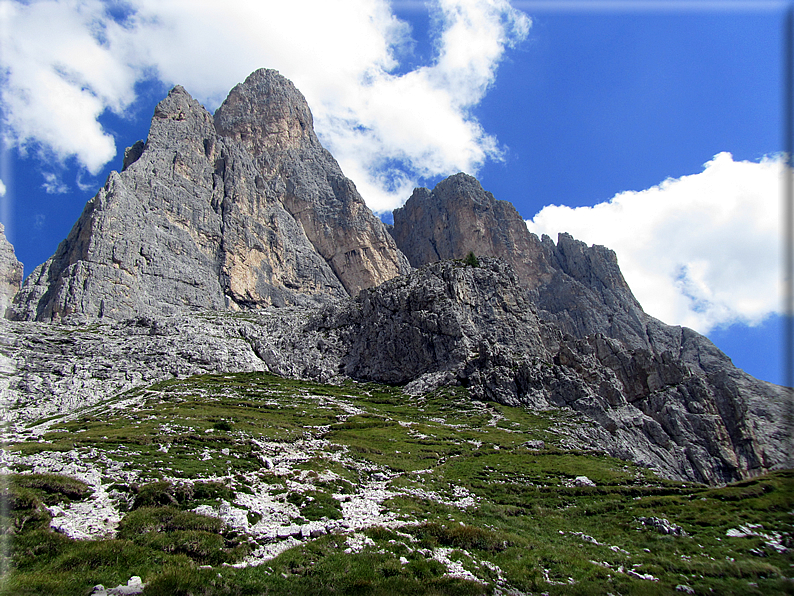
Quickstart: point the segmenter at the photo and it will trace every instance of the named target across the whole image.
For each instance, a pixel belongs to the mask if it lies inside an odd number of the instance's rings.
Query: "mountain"
[[[148,138],[126,150],[122,172],[113,172],[51,258],[32,272],[11,308],[12,320],[60,321],[71,316],[121,319],[146,314],[167,314],[187,310],[257,308],[270,305],[319,304],[371,286],[409,270],[409,266],[378,218],[369,211],[352,182],[345,178],[333,157],[321,146],[313,130],[312,116],[304,98],[289,81],[274,71],[260,69],[235,88],[213,117],[179,85],[156,107]]]
[[[570,446],[598,450],[654,469],[667,477],[719,484],[761,474],[786,464],[785,389],[746,376],[708,340],[689,329],[668,326],[644,313],[622,276],[614,252],[560,235],[557,242],[531,234],[512,204],[493,198],[472,176],[457,173],[430,189],[418,189],[395,214],[391,231],[375,217],[314,133],[310,108],[293,84],[273,70],[258,70],[233,89],[213,116],[178,85],[156,106],[148,138],[127,149],[121,173],[113,171],[53,256],[29,276],[9,307],[10,318],[21,323],[6,327],[6,351],[18,371],[10,387],[16,424],[27,424],[44,415],[69,415],[142,383],[206,372],[267,371],[293,378],[338,382],[350,379],[402,386],[408,397],[450,386],[464,386],[472,398],[537,410],[559,409],[576,412],[587,421],[571,434]],[[57,340],[43,323],[92,324],[94,332]],[[235,312],[267,314],[250,319],[210,315]],[[479,257],[479,266],[462,261],[470,251]]]
[[[602,246],[589,246],[561,233],[556,244],[547,236],[539,240],[526,226],[512,204],[497,200],[472,177],[459,173],[439,183],[433,190],[417,189],[402,208],[395,210],[392,235],[415,268],[440,259],[463,259],[471,250],[478,255],[489,255],[511,264],[544,326],[542,334],[557,374],[576,371],[569,379],[545,380],[543,398],[513,379],[516,389],[509,397],[488,396],[506,403],[520,402],[536,408],[546,405],[568,406],[596,420],[615,438],[627,430],[633,437],[607,450],[613,454],[649,463],[656,458],[650,454],[661,447],[676,457],[676,468],[690,478],[711,482],[724,481],[787,461],[786,449],[788,430],[785,413],[786,393],[783,388],[756,379],[739,370],[711,341],[690,329],[666,325],[644,312],[622,276],[614,252]],[[539,375],[529,374],[535,384]]]
[[[4,227],[0,223],[0,315],[4,316],[15,295],[19,291],[23,278],[23,265],[17,259],[15,255],[13,246],[9,243],[5,235]]]
[[[687,328],[668,326],[645,313],[623,278],[614,252],[561,234],[556,241],[531,234],[511,203],[495,199],[471,176],[456,173],[431,189],[417,188],[387,228],[370,210],[315,135],[307,102],[289,81],[272,70],[259,70],[235,87],[213,116],[178,85],[156,107],[148,137],[127,149],[120,172],[113,171],[52,257],[20,284],[22,269],[0,229],[0,307],[14,295],[0,324],[0,389],[5,427],[0,494],[4,536],[11,536],[13,550],[0,549],[0,594],[429,594],[790,593],[792,481],[786,389],[749,377],[704,337]]]

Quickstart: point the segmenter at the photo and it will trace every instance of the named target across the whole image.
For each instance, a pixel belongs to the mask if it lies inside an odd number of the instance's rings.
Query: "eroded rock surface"
[[[561,408],[579,413],[583,418],[559,429],[570,448],[595,449],[648,466],[670,477],[717,483],[738,479],[786,464],[785,389],[753,379],[732,366],[727,358],[691,330],[679,330],[678,337],[666,336],[668,349],[659,353],[595,333],[579,340],[539,317],[512,267],[498,260],[484,257],[477,269],[455,261],[438,262],[359,294],[357,299],[331,303],[322,308],[269,308],[256,313],[142,318],[85,328],[25,323],[7,323],[3,353],[12,372],[7,390],[11,423],[70,413],[132,387],[171,377],[208,372],[264,370],[290,377],[332,382],[346,378],[404,385],[406,393],[417,394],[446,385],[465,385],[473,398],[538,409]]]
[[[394,211],[394,225],[391,231],[398,245],[408,258],[412,266],[418,267],[441,260],[465,258],[469,252],[479,255],[497,257],[511,264],[525,286],[532,289],[551,278],[555,270],[536,235],[528,233],[526,225],[512,204],[506,201],[496,200],[492,194],[484,190],[474,177],[461,173],[440,181],[432,191],[418,187],[403,207]]]
[[[4,317],[7,309],[13,298],[20,289],[23,277],[23,265],[17,259],[15,255],[13,246],[9,243],[5,235],[4,227],[0,223],[0,317]]]
[[[300,224],[315,248],[329,264],[350,295],[355,296],[361,289],[374,286],[386,280],[409,271],[408,261],[400,252],[382,222],[372,214],[350,180],[344,176],[335,159],[321,145],[314,131],[312,116],[304,98],[292,83],[274,71],[261,69],[249,76],[244,83],[235,87],[215,114],[215,125],[218,132],[227,142],[244,148],[254,159],[263,183],[274,188],[279,200]]]
[[[380,221],[371,212],[314,133],[308,104],[292,84],[274,71],[257,71],[233,90],[214,118],[179,85],[156,107],[146,144],[137,143],[126,151],[122,172],[113,172],[53,256],[30,275],[10,310],[15,320],[57,321],[69,317],[124,319],[140,315],[169,314],[202,309],[231,310],[290,305],[316,305],[360,291],[411,269]]]
[[[641,448],[643,461],[654,461],[655,444],[676,455],[676,468],[688,468],[687,477],[716,481],[767,469],[771,462],[786,462],[784,413],[785,389],[754,379],[740,370],[706,338],[689,329],[665,325],[644,312],[622,276],[614,252],[602,246],[589,246],[562,233],[555,244],[547,235],[540,239],[530,233],[513,207],[487,193],[476,180],[462,173],[439,183],[433,191],[418,188],[403,208],[396,210],[393,236],[416,268],[441,258],[463,259],[470,251],[479,256],[496,256],[511,263],[542,325],[546,345],[557,366],[554,379],[546,379],[543,392],[534,392],[539,376],[531,371],[503,376],[503,382],[521,402],[541,407],[543,399],[554,405],[569,405],[593,418],[614,437],[624,429],[638,429],[652,444]],[[636,461],[638,444],[628,449]]]

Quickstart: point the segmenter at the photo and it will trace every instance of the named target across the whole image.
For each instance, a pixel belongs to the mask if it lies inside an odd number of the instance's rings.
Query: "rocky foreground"
[[[0,594],[86,594],[99,584],[117,589],[95,589],[93,594],[173,594],[193,586],[200,594],[385,592],[459,594],[676,593],[740,593],[777,593],[786,587],[792,545],[791,474],[782,472],[723,488],[663,480],[644,468],[577,447],[587,420],[566,409],[531,414],[524,408],[472,401],[464,389],[442,389],[408,401],[400,390],[372,383],[312,384],[256,372],[203,375],[154,383],[82,409],[79,417],[26,428],[3,452],[15,552],[12,570]]]

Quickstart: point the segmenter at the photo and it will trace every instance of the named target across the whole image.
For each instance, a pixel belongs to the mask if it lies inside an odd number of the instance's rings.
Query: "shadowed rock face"
[[[400,248],[415,268],[440,260],[463,258],[471,251],[478,255],[497,257],[511,263],[525,287],[532,289],[551,278],[554,272],[538,237],[528,232],[525,224],[511,202],[495,200],[491,193],[485,191],[475,178],[461,173],[450,177],[438,183],[432,192],[424,188],[416,189],[405,205],[394,211],[394,225],[391,232]]]
[[[352,294],[411,269],[380,221],[373,215],[329,153],[322,148],[312,128],[311,113],[301,93],[275,71],[260,70],[235,88],[214,118],[179,85],[156,107],[147,141],[126,150],[122,173],[112,172],[106,184],[92,200],[54,255],[31,274],[11,308],[12,319],[50,321],[77,316],[123,318],[150,313],[172,313],[185,310],[258,308],[269,305],[318,304]]]
[[[561,233],[556,244],[548,236],[539,239],[530,232],[511,204],[497,200],[468,175],[458,174],[439,183],[433,191],[418,188],[402,209],[395,210],[393,235],[415,268],[442,259],[463,258],[471,251],[477,255],[497,257],[511,264],[539,321],[547,353],[554,366],[538,371],[515,357],[506,368],[484,366],[477,374],[490,376],[488,398],[513,404],[570,406],[597,421],[614,443],[613,454],[630,453],[635,461],[656,461],[659,447],[668,452],[661,459],[687,477],[709,482],[727,481],[756,473],[786,461],[785,389],[750,377],[740,370],[706,338],[689,329],[665,325],[644,312],[623,278],[614,252],[602,246],[590,246]],[[501,344],[510,353],[509,342]]]
[[[404,206],[394,211],[393,237],[415,268],[443,259],[462,259],[471,251],[476,255],[497,257],[511,264],[545,319],[554,319],[564,332],[580,337],[596,332],[619,338],[637,346],[648,346],[642,321],[647,318],[622,276],[614,252],[602,246],[590,247],[566,234],[561,234],[556,245],[547,235],[541,239],[529,232],[524,221],[510,202],[497,200],[473,177],[460,173],[439,182],[432,191],[422,188],[416,189]]]

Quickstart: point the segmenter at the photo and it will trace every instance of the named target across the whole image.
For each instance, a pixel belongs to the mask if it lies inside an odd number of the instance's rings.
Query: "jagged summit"
[[[313,129],[311,113],[304,97],[291,82],[273,70],[260,69],[249,76],[244,83],[236,86],[216,112],[214,119],[217,132],[229,143],[243,148],[252,157],[263,182],[273,187],[279,200],[295,220],[299,222],[315,250],[325,259],[348,293],[354,297],[361,289],[370,287],[410,270],[409,263],[397,249],[385,226],[369,209],[351,181],[345,177],[333,156],[322,147]]]
[[[112,172],[106,184],[92,200],[54,255],[30,275],[11,308],[11,317],[20,320],[58,321],[71,316],[125,318],[137,315],[205,309],[216,310],[258,308],[270,305],[317,304],[351,295],[411,269],[380,221],[372,214],[331,155],[323,149],[313,131],[311,113],[302,95],[276,71],[259,70],[235,88],[213,117],[183,88],[177,85],[156,107],[146,144],[138,143],[126,151],[122,173]]]
[[[524,221],[511,203],[497,199],[483,188],[475,178],[461,172],[438,183],[432,191],[425,188],[417,188],[402,208],[395,210],[392,235],[413,266],[418,267],[441,259],[462,258],[470,252],[499,258],[513,265],[523,286],[532,293],[535,303],[566,332],[579,337],[598,332],[626,341],[637,347],[649,347],[644,322],[647,317],[622,276],[614,252],[602,246],[589,246],[564,233],[559,235],[556,245],[547,235],[540,239],[528,230]]]
[[[459,172],[438,183],[432,191],[425,188],[416,189],[403,207],[395,210],[392,233],[398,245],[415,268],[441,259],[462,258],[469,252],[501,258],[512,264],[526,287],[532,290],[552,275],[553,269],[547,261],[539,239],[528,231],[525,223],[511,203],[497,200],[473,177]]]
[[[308,103],[293,83],[274,70],[259,69],[247,77],[244,83],[236,85],[214,115],[215,128],[219,135],[232,139],[241,145],[255,158],[265,153],[297,149],[304,144],[321,146],[313,128],[313,119]]]
[[[587,417],[593,425],[577,427],[578,444],[650,466],[668,476],[717,483],[754,475],[786,464],[785,390],[745,375],[705,338],[691,330],[669,326],[645,314],[621,274],[614,251],[560,234],[556,242],[531,234],[513,205],[486,192],[475,178],[461,173],[439,182],[433,190],[419,188],[395,214],[391,233],[373,213],[314,134],[310,108],[294,85],[275,71],[262,69],[235,87],[213,116],[178,85],[156,106],[148,138],[126,150],[122,172],[113,172],[51,258],[31,274],[9,308],[13,319],[63,323],[84,319],[104,322],[108,337],[98,344],[120,350],[114,359],[96,352],[95,336],[55,349],[71,374],[50,373],[37,326],[14,326],[19,381],[11,390],[20,404],[43,398],[71,413],[89,402],[151,380],[206,371],[265,370],[285,376],[324,381],[350,379],[402,385],[409,395],[451,385],[464,385],[471,397],[534,409],[563,408]],[[243,325],[223,311],[264,309],[266,314]],[[138,340],[134,363],[121,346],[142,333],[158,339]],[[481,258],[482,267],[469,267],[461,260],[471,251]],[[88,379],[98,358],[103,364],[103,381]],[[212,327],[199,322],[194,312],[220,320]]]

